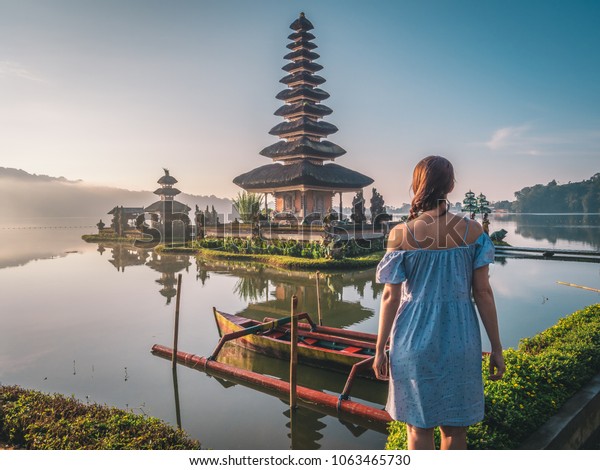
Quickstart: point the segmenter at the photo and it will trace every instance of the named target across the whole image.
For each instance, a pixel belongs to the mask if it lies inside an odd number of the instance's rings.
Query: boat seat
[[[277,339],[282,337],[285,336],[285,333],[280,331],[274,331],[270,333],[269,332],[267,336],[271,337],[272,338]]]
[[[354,354],[360,352],[363,348],[351,346],[350,346],[341,350],[340,352],[348,354]]]
[[[301,340],[302,342],[309,345],[313,345],[317,343],[318,341],[318,340],[314,338],[310,338],[306,337],[305,338],[301,338]]]

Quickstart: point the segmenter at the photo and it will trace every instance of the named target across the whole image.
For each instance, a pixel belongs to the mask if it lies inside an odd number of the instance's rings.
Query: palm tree
[[[245,191],[241,193],[238,193],[237,197],[233,201],[233,206],[239,214],[243,223],[251,223],[257,220],[260,210],[261,205],[263,200],[263,196],[256,193],[249,193]]]

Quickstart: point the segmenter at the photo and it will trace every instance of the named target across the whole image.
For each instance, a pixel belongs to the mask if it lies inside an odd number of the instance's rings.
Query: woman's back
[[[434,250],[439,250],[458,247],[474,243],[483,231],[481,225],[475,221],[460,217],[449,212],[439,216],[424,214],[406,223],[397,225],[390,233],[388,244],[388,250],[413,250],[417,249]]]

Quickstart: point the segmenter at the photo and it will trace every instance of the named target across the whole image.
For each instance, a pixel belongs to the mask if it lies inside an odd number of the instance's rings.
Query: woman
[[[377,268],[377,281],[385,284],[381,304],[377,348],[373,367],[377,378],[390,380],[387,410],[393,419],[407,423],[408,449],[434,449],[433,427],[441,427],[441,449],[466,449],[466,427],[482,420],[484,411],[483,388],[481,372],[481,340],[478,320],[471,297],[471,292],[491,344],[490,365],[490,379],[501,379],[505,369],[498,329],[496,309],[488,274],[488,265],[494,261],[494,246],[477,222],[449,213],[446,198],[454,186],[454,172],[451,163],[443,157],[430,156],[418,163],[414,170],[412,188],[414,195],[407,224],[398,224],[390,233],[387,252]],[[384,349],[389,337],[390,341],[389,360]]]

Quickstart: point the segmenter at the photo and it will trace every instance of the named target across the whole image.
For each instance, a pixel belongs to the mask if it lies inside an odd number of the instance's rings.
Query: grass
[[[373,267],[377,265],[383,256],[384,251],[379,251],[360,256],[349,258],[336,259],[320,258],[316,259],[277,255],[232,253],[219,250],[204,248],[172,247],[159,247],[158,251],[169,253],[196,254],[199,258],[222,260],[255,262],[286,269],[312,270],[319,269],[360,269]]]
[[[183,449],[200,449],[200,443],[190,438],[183,432],[157,419],[102,405],[93,404],[87,405],[75,399],[56,394],[51,395],[14,386],[0,386],[0,441],[7,445],[22,449],[37,450],[70,450],[79,449],[96,450],[123,449],[134,450],[151,449],[156,450]]]

